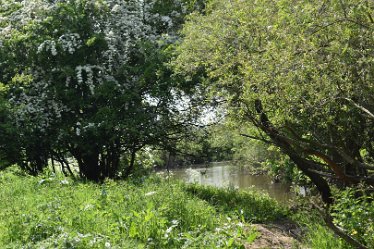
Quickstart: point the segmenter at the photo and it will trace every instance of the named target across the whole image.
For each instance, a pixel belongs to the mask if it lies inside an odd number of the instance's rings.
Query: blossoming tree
[[[0,44],[3,56],[0,62],[3,101],[9,114],[4,115],[13,128],[7,130],[7,136],[1,137],[2,150],[10,162],[17,163],[30,172],[36,174],[46,166],[49,159],[60,162],[64,171],[70,170],[67,158],[72,157],[76,160],[81,176],[97,181],[106,177],[114,177],[120,170],[129,175],[134,166],[136,153],[145,146],[160,146],[180,132],[184,126],[185,117],[176,115],[178,111],[176,103],[181,92],[177,83],[171,80],[171,73],[165,65],[170,55],[169,46],[178,39],[176,32],[189,6],[187,2],[176,1],[106,0],[86,0],[56,1],[38,0],[17,2],[2,0],[0,11]],[[17,157],[10,157],[9,148],[13,148]],[[13,137],[12,147],[6,138]],[[128,162],[121,168],[120,160]]]

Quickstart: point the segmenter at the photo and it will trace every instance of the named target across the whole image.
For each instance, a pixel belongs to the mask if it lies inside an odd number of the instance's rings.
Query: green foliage
[[[342,191],[338,191],[335,196],[336,196],[336,201],[332,208],[332,214],[334,218],[334,222],[348,232],[348,234],[359,240],[369,248],[374,247],[374,196],[373,194],[367,194],[367,189],[363,187],[360,189],[356,189],[348,188]]]
[[[33,0],[16,3],[6,0],[0,7],[0,81],[10,89],[4,97],[8,111],[7,126],[13,126],[18,134],[13,141],[0,137],[0,156],[11,154],[2,147],[18,148],[17,155],[12,162],[17,164],[34,175],[40,173],[51,158],[63,164],[64,159],[72,157],[77,161],[81,176],[97,181],[102,180],[106,177],[112,178],[121,173],[127,176],[134,167],[135,154],[145,147],[167,147],[170,140],[177,140],[191,117],[182,117],[177,112],[180,92],[177,81],[173,80],[170,69],[165,64],[171,57],[170,46],[178,37],[176,31],[180,26],[190,6],[189,1],[148,1],[132,0],[128,1],[108,0],[88,1],[84,0],[62,1]],[[129,165],[119,164],[120,159],[126,157]]]
[[[202,128],[197,128],[190,131],[192,135],[185,138],[177,143],[177,150],[179,154],[177,160],[182,163],[200,164],[209,162],[230,161],[234,161],[242,165],[258,168],[263,163],[270,160],[274,160],[274,162],[280,157],[278,152],[269,148],[269,146],[260,141],[252,140],[241,135],[241,130],[232,127],[226,123],[218,123]]]
[[[227,213],[220,213],[212,206],[206,202],[186,192],[180,183],[170,183],[157,177],[141,178],[126,182],[107,181],[100,185],[57,177],[52,174],[41,177],[20,177],[11,172],[5,172],[0,177],[0,197],[2,201],[0,205],[0,248],[18,248],[23,246],[27,248],[178,248],[242,248],[243,244],[256,237],[257,232],[250,228],[242,219],[241,214]],[[256,200],[263,201],[257,197]]]
[[[285,217],[286,211],[276,201],[265,195],[252,191],[239,191],[232,188],[224,189],[194,184],[194,185],[185,185],[186,190],[196,196],[208,202],[222,212],[227,212],[231,214],[241,214],[246,221],[257,222],[273,221]]]
[[[374,2],[365,0],[338,0],[324,1],[310,0],[294,1],[280,0],[240,1],[211,0],[208,5],[206,13],[192,13],[183,29],[184,40],[177,49],[174,65],[179,75],[189,80],[199,79],[199,87],[212,100],[220,99],[227,108],[227,114],[240,125],[249,123],[259,130],[255,135],[269,140],[288,156],[282,165],[269,161],[274,172],[281,172],[280,166],[293,178],[298,178],[300,171],[315,185],[322,196],[323,201],[329,204],[334,201],[330,185],[359,187],[361,181],[372,187],[374,182],[374,173],[371,169],[374,161],[374,90],[373,86],[374,74],[373,54],[374,50]],[[371,202],[351,196],[341,203],[336,212],[343,225],[346,225],[349,233],[357,233],[357,237],[369,245],[368,237],[372,230],[365,224],[359,229],[360,216],[371,221],[371,207],[366,204]],[[315,246],[328,247],[339,246],[324,240],[328,244]],[[357,211],[350,210],[350,206],[356,207]],[[357,216],[350,221],[353,212]],[[299,171],[292,170],[295,164]],[[288,158],[292,159],[294,164],[289,163]],[[362,204],[362,209],[358,208]]]
[[[234,152],[234,145],[231,132],[225,129],[224,125],[219,124],[216,124],[202,128],[192,128],[190,131],[191,135],[183,139],[177,143],[177,153],[178,151],[177,160],[182,164],[202,164],[210,162],[214,162],[232,160]]]
[[[349,249],[353,247],[351,247],[338,238],[330,231],[325,226],[318,224],[312,224],[314,225],[309,225],[308,228],[309,232],[307,233],[307,237],[305,238],[305,242],[308,246],[308,248],[315,249],[332,249],[330,248],[339,249]]]
[[[12,165],[19,155],[19,145],[16,138],[17,136],[17,129],[11,125],[11,121],[9,117],[9,105],[6,99],[6,95],[8,90],[9,89],[0,82],[0,131],[1,129],[0,137],[0,141],[8,141],[6,145],[0,142],[0,169],[8,167]]]
[[[267,145],[260,141],[251,139],[244,136],[240,134],[247,134],[254,130],[246,126],[238,128],[236,122],[231,122],[228,118],[225,123],[212,126],[208,128],[209,135],[208,140],[217,157],[221,157],[221,160],[233,160],[245,165],[258,166],[266,160],[271,159],[276,157],[275,153],[269,150]]]
[[[337,236],[325,225],[323,220],[320,219],[321,214],[315,209],[311,209],[310,204],[310,200],[300,199],[294,204],[298,205],[298,209],[296,212],[290,213],[290,217],[293,221],[297,223],[302,230],[303,237],[301,239],[302,243],[305,248],[318,249],[328,249],[332,248],[341,249],[353,249],[353,247],[349,245],[343,240]]]
[[[208,79],[202,82],[211,93],[227,100],[230,107],[229,113],[240,122],[252,121],[255,116],[254,103],[256,99],[261,99],[267,113],[273,124],[283,130],[283,126],[291,127],[300,137],[309,138],[313,135],[320,139],[333,137],[334,141],[344,141],[360,134],[360,139],[366,146],[371,147],[370,121],[357,107],[342,98],[349,98],[372,111],[373,106],[372,89],[373,66],[371,55],[373,44],[373,24],[369,18],[373,13],[373,4],[360,0],[321,2],[299,1],[293,5],[283,1],[274,2],[265,0],[254,3],[239,1],[210,1],[206,15],[196,13],[190,16],[183,30],[185,37],[184,42],[178,47],[178,56],[175,62],[178,71],[189,79],[194,74]],[[344,10],[349,16],[344,18]]]

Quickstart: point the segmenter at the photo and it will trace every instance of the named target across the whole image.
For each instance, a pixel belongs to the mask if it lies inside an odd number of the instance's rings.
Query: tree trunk
[[[133,172],[134,168],[135,161],[137,149],[133,148],[131,151],[130,158],[130,162],[125,172],[125,177],[127,177]]]
[[[259,100],[255,100],[255,107],[256,111],[260,116],[260,120],[256,125],[262,130],[270,137],[274,144],[278,146],[282,151],[283,153],[287,154],[290,158],[303,173],[310,178],[310,179],[317,188],[320,193],[322,197],[323,202],[327,204],[332,204],[333,200],[330,188],[326,180],[317,173],[311,171],[309,170],[315,168],[312,162],[302,157],[291,145],[286,139],[279,135],[279,131],[274,128],[271,123],[267,116],[263,111],[262,102]]]
[[[78,162],[79,169],[80,171],[80,175],[91,181],[99,182],[102,178],[102,172],[99,162],[99,153],[96,151],[86,151],[82,152],[79,148],[74,148],[76,149],[71,149],[71,152],[74,157]]]
[[[98,182],[102,179],[101,169],[100,168],[99,161],[99,157],[98,153],[87,153],[82,156],[82,163],[84,163],[84,171],[83,173],[86,178],[93,181]]]

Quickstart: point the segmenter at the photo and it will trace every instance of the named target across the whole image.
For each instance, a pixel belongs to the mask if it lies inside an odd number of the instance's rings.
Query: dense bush
[[[346,230],[350,236],[354,237],[360,241],[369,248],[374,248],[374,194],[368,194],[365,188],[359,189],[349,188],[345,190],[336,193],[336,201],[332,208],[332,214],[334,218],[334,222],[339,226]]]
[[[97,181],[102,180],[107,177],[113,178],[120,172],[128,176],[134,168],[136,154],[145,147],[170,148],[173,140],[178,140],[193,115],[188,110],[182,113],[179,100],[188,86],[181,87],[178,81],[173,79],[166,63],[170,58],[170,47],[179,37],[177,31],[189,9],[194,8],[195,1],[92,0],[55,1],[39,0],[18,1],[0,0],[0,110],[1,129],[7,132],[0,135],[0,159],[15,163],[35,176],[46,167],[50,159],[60,163],[64,172],[70,169],[68,158],[74,158],[82,177]],[[120,163],[122,158],[127,158],[126,165]]]

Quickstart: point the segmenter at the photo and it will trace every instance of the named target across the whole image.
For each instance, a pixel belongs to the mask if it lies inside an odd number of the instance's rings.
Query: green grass
[[[309,233],[307,235],[305,239],[305,244],[307,244],[309,249],[349,249],[354,248],[351,247],[341,239],[337,238],[329,229],[324,226],[319,224],[314,224],[308,226]]]
[[[144,177],[126,181],[107,181],[102,184],[97,184],[53,176],[32,177],[18,174],[9,170],[0,174],[0,248],[149,248],[241,248],[255,242],[260,234],[250,226],[252,222],[272,222],[290,215],[272,199],[254,191],[238,191],[234,189],[225,189],[168,181],[156,176]],[[297,219],[302,226],[308,227],[304,240],[305,248],[318,249],[330,248],[339,249],[349,248],[327,229],[307,214],[299,214]]]
[[[0,248],[155,248],[241,248],[243,244],[253,241],[257,232],[250,228],[241,215],[233,212],[219,212],[217,208],[209,203],[191,194],[183,184],[174,182],[170,183],[157,177],[150,177],[134,181],[108,181],[100,185],[51,176],[39,177],[18,176],[12,173],[1,173],[0,182]]]
[[[350,245],[333,233],[325,224],[322,218],[320,213],[316,210],[310,208],[310,206],[304,203],[304,206],[301,206],[299,211],[295,213],[289,215],[304,231],[302,241],[303,246],[300,248],[317,249],[354,249]],[[303,203],[301,200],[300,203]]]
[[[203,186],[196,184],[185,185],[185,189],[190,193],[208,202],[215,207],[218,211],[226,213],[241,214],[244,218],[247,221],[259,223],[277,220],[286,217],[286,209],[281,207],[275,200],[263,194],[253,190],[243,191],[239,191],[233,188],[218,188],[210,186]]]

